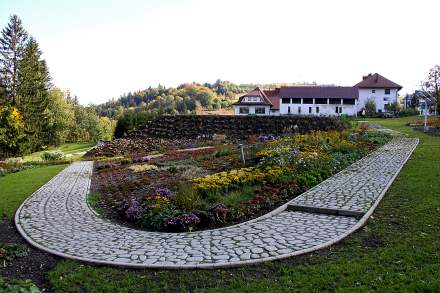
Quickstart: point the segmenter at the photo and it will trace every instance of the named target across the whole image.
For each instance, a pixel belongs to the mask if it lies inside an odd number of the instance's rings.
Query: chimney
[[[378,82],[378,74],[376,72],[375,77],[375,82]]]
[[[368,75],[364,76],[363,75],[363,80],[364,80],[371,76],[373,74],[369,73]]]

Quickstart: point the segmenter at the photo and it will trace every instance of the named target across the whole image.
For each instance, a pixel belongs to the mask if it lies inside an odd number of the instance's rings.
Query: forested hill
[[[196,83],[189,83],[183,84],[175,88],[170,87],[168,88],[160,85],[157,87],[150,87],[146,89],[123,95],[117,99],[113,99],[105,103],[96,106],[98,116],[106,116],[112,118],[119,118],[128,109],[134,109],[142,111],[147,111],[158,114],[187,114],[196,113],[202,110],[212,110],[230,108],[232,103],[238,99],[239,95],[247,92],[258,86],[262,88],[275,88],[284,85],[298,85],[298,83],[268,84],[242,84],[238,85],[227,81],[218,80],[214,83],[206,83],[202,84]]]

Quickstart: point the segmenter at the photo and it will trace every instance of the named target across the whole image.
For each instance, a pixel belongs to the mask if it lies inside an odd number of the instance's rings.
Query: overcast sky
[[[186,82],[213,82],[218,78],[236,83],[258,83],[315,81],[322,84],[353,85],[361,80],[363,74],[378,72],[403,86],[401,94],[415,90],[433,65],[440,63],[440,37],[439,22],[440,0],[399,1],[387,0],[354,1],[331,0],[271,1],[243,0],[191,0],[109,1],[75,0],[70,1],[0,0],[0,26],[6,26],[10,14],[17,14],[22,20],[26,29],[37,39],[48,63],[54,84],[79,96],[81,104],[99,103],[127,92],[158,85],[173,86]]]

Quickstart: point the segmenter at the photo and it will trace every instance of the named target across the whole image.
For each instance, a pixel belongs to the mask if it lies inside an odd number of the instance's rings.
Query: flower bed
[[[256,139],[248,148],[254,152],[244,164],[240,161],[238,147],[231,145],[217,145],[213,148],[185,151],[172,150],[155,157],[134,157],[96,162],[92,185],[92,191],[99,193],[98,202],[99,208],[105,215],[127,224],[148,230],[174,232],[190,231],[225,226],[257,217],[290,200],[369,153],[390,139],[388,134],[361,129],[353,132],[315,132],[308,134],[266,139]]]

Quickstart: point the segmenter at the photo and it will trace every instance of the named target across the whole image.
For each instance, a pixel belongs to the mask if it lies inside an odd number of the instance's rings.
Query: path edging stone
[[[23,208],[31,197],[30,197],[23,202],[15,214],[15,221],[17,229],[22,236],[32,245],[37,248],[42,250],[65,258],[83,261],[88,263],[101,264],[115,266],[120,266],[136,268],[150,268],[173,269],[213,268],[226,267],[232,267],[253,264],[257,264],[262,262],[276,260],[307,253],[328,247],[340,241],[364,226],[398,175],[405,164],[409,159],[419,143],[418,138],[417,141],[410,151],[409,154],[382,191],[371,207],[359,221],[352,227],[340,235],[326,242],[306,249],[298,250],[280,255],[247,260],[233,261],[222,263],[203,263],[187,265],[170,265],[138,264],[110,261],[105,261],[93,259],[85,257],[74,256],[43,246],[32,239],[23,229],[20,223],[20,214]],[[290,202],[263,216],[250,221],[250,222],[254,222],[262,218],[266,218],[279,213],[286,209]],[[87,188],[89,191],[90,182]],[[38,189],[38,190],[42,189],[44,185]],[[59,175],[56,175],[52,180]],[[236,225],[243,225],[244,223]]]

